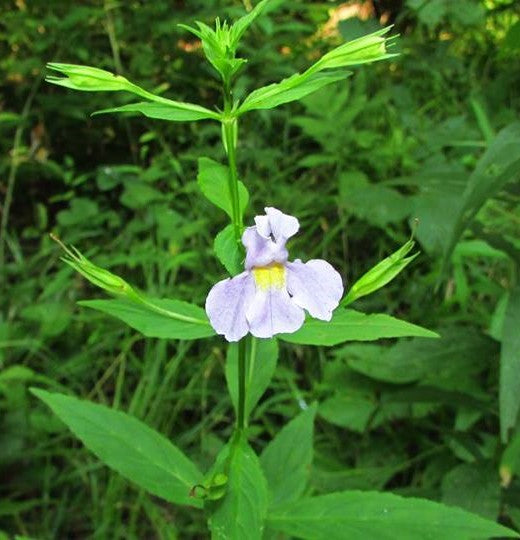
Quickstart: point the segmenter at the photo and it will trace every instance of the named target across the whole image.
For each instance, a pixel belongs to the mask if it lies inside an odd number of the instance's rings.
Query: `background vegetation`
[[[520,387],[520,292],[519,285],[520,243],[520,125],[516,122],[520,106],[520,5],[509,0],[430,0],[333,2],[275,0],[268,16],[261,17],[245,38],[242,56],[250,60],[237,82],[239,93],[284,78],[336,44],[393,23],[401,56],[357,70],[355,75],[295,104],[243,117],[238,167],[253,197],[249,219],[270,204],[300,218],[303,232],[294,240],[291,253],[302,258],[324,257],[340,270],[347,285],[407,240],[413,228],[422,254],[390,286],[356,303],[364,311],[387,311],[442,333],[441,340],[411,339],[319,349],[283,345],[273,383],[254,414],[252,443],[258,450],[306,404],[318,401],[312,483],[313,493],[342,489],[375,489],[442,500],[520,529],[520,484],[514,477],[520,456],[516,425]],[[0,539],[17,535],[39,538],[202,538],[206,529],[198,513],[155,501],[103,466],[26,390],[32,385],[65,391],[130,412],[171,437],[205,468],[211,464],[232,429],[232,406],[225,390],[223,341],[165,342],[144,338],[115,320],[76,305],[77,300],[100,294],[59,260],[61,250],[48,238],[51,231],[104,267],[110,268],[155,296],[173,296],[203,305],[209,287],[224,275],[212,252],[213,235],[225,225],[222,217],[197,193],[196,160],[201,155],[224,161],[218,127],[210,124],[169,124],[140,117],[88,116],[91,111],[126,103],[126,96],[75,92],[43,83],[46,61],[88,64],[121,73],[145,87],[212,108],[221,103],[217,82],[195,39],[176,24],[241,15],[249,0],[136,1],[120,3],[4,0],[0,25],[0,204],[0,532]]]

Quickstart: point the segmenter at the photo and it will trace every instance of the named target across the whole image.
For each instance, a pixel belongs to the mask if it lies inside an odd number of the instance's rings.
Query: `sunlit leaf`
[[[179,122],[190,121],[195,121],[207,119],[219,120],[220,115],[201,106],[188,103],[170,101],[168,104],[161,103],[147,102],[134,103],[118,107],[110,108],[97,111],[92,115],[97,115],[111,113],[140,113],[150,118]]]
[[[343,44],[328,52],[304,72],[296,74],[279,82],[258,89],[249,94],[237,110],[238,114],[242,114],[248,111],[256,109],[268,109],[276,107],[282,104],[301,99],[311,93],[331,83],[344,79],[351,74],[343,68],[389,58],[396,55],[387,53],[388,38],[381,37],[391,29],[389,27]]]
[[[238,110],[239,115],[255,109],[270,109],[289,102],[301,99],[309,94],[314,92],[327,85],[345,79],[351,75],[351,72],[341,71],[342,72],[317,73],[311,74],[303,73],[294,75],[277,83],[258,89],[250,93]]]

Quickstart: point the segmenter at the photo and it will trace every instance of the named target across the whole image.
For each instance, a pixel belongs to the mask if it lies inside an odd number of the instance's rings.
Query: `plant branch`
[[[237,424],[237,428],[242,431],[246,426],[245,409],[246,387],[246,342],[247,338],[243,338],[238,343],[238,403]]]

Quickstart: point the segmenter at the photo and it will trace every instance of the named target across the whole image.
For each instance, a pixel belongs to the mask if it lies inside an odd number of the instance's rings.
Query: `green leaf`
[[[465,184],[467,180],[467,174],[452,165],[436,167],[432,165],[426,167],[417,178],[418,193],[411,197],[413,220],[417,219],[419,224],[415,232],[415,236],[425,250],[434,255],[442,254],[446,247],[446,240],[451,235],[456,221]]]
[[[345,67],[389,58],[396,55],[386,53],[387,38],[381,37],[391,29],[386,28],[346,43],[334,49],[325,55],[303,73],[298,73],[281,81],[256,90],[249,94],[237,110],[238,116],[253,109],[270,109],[285,103],[301,99],[311,93],[331,83],[347,78],[351,73],[343,70]],[[323,73],[323,70],[333,69],[335,71]]]
[[[154,202],[164,200],[165,196],[162,192],[156,189],[147,183],[139,181],[132,181],[125,184],[124,190],[119,199],[122,205],[132,209],[140,209],[145,208]]]
[[[65,77],[59,77],[52,75],[46,77],[47,82],[76,90],[85,91],[126,91],[140,96],[151,101],[154,101],[175,106],[178,103],[149,92],[128,80],[124,77],[105,70],[89,66],[53,62],[47,64],[47,68],[65,75]]]
[[[432,338],[440,337],[436,333],[421,327],[385,314],[366,314],[352,310],[339,308],[335,312],[330,322],[308,318],[300,330],[292,334],[281,334],[279,338],[288,342],[309,345],[320,345],[331,346],[348,341],[369,341],[386,338],[414,336]]]
[[[477,398],[467,393],[454,390],[447,390],[421,384],[396,391],[385,393],[381,396],[381,404],[400,403],[404,403],[409,405],[421,403],[442,403],[457,408],[464,407],[470,409],[474,409],[489,414],[492,412],[492,405],[486,395],[481,395]]]
[[[53,393],[34,388],[30,391],[48,405],[53,411],[85,445],[92,452],[107,465],[148,492],[169,502],[200,507],[201,502],[189,496],[190,489],[202,480],[202,475],[194,464],[176,447],[163,436],[135,418],[122,412],[100,405],[57,393]]]
[[[459,0],[456,2],[447,2],[448,14],[449,18],[466,27],[485,24],[486,14],[486,9],[483,4],[476,3],[471,0]]]
[[[449,4],[446,0],[430,0],[426,2],[423,0],[407,0],[407,6],[416,11],[420,22],[431,28],[435,27],[446,15],[448,10]]]
[[[344,299],[342,300],[341,305],[347,305],[353,302],[357,299],[372,293],[386,285],[396,277],[418,254],[407,257],[406,256],[413,248],[415,241],[409,240],[399,249],[376,265],[355,282]]]
[[[236,240],[234,227],[231,223],[216,235],[214,242],[214,251],[217,257],[232,277],[240,273],[243,269],[244,254],[243,249]]]
[[[182,102],[170,101],[166,103],[140,102],[117,107],[100,110],[93,113],[93,115],[97,115],[111,113],[140,113],[150,118],[158,119],[176,122],[191,121],[195,121],[207,119],[219,120],[220,115],[217,113],[198,105]]]
[[[264,10],[267,6],[272,0],[261,0],[247,14],[243,16],[239,19],[232,25],[230,30],[232,47],[234,49],[236,49],[243,34],[254,21]]]
[[[80,91],[126,91],[144,98],[154,103],[145,102],[135,103],[119,107],[101,110],[93,114],[98,114],[126,112],[139,112],[148,117],[173,121],[194,121],[204,119],[220,120],[220,114],[195,104],[175,101],[153,94],[133,83],[124,77],[101,69],[82,65],[58,63],[48,63],[47,67],[66,76],[58,77],[53,75],[45,77],[47,82]]]
[[[349,491],[299,500],[273,509],[268,518],[268,525],[274,529],[298,538],[317,540],[363,540],[370,539],[391,540],[429,540],[433,539],[452,540],[472,540],[476,538],[499,537],[518,537],[517,533],[499,524],[463,510],[423,499],[405,498],[388,493]]]
[[[213,66],[221,76],[223,81],[227,84],[240,68],[247,61],[240,58],[235,58],[236,49],[237,45],[234,41],[232,29],[226,21],[221,22],[218,17],[215,22],[215,30],[204,23],[196,21],[197,28],[191,27],[189,25],[179,24],[179,26],[195,35],[201,40],[204,53],[207,59]]]
[[[93,308],[118,318],[147,337],[154,337],[170,339],[196,339],[215,335],[204,310],[198,306],[182,301],[166,299],[150,299],[135,289],[120,277],[94,264],[73,247],[69,249],[58,238],[53,237],[62,247],[67,255],[61,259],[81,274],[93,284],[119,297],[112,300],[91,300],[79,301],[80,305]]]
[[[1,370],[0,373],[0,383],[10,383],[13,381],[27,381],[31,380],[35,378],[36,374],[33,370],[23,365],[13,365]]]
[[[228,475],[227,491],[223,499],[218,502],[209,520],[210,529],[214,540],[261,540],[263,531],[268,499],[267,484],[260,465],[258,458],[247,442],[244,433],[237,432],[231,443],[226,446],[218,461],[225,463],[224,473]]]
[[[366,429],[370,420],[373,416],[377,409],[377,403],[373,395],[360,389],[350,389],[349,393],[341,394],[337,394],[327,399],[320,404],[319,411],[320,416],[332,424],[345,428],[358,433],[363,433]]]
[[[520,431],[516,431],[510,441],[503,453],[501,460],[499,471],[503,487],[507,487],[509,486],[514,475],[517,475],[520,471]]]
[[[238,71],[242,65],[246,63],[245,59],[235,57],[239,42],[242,36],[247,29],[254,21],[265,9],[271,0],[261,0],[258,4],[245,15],[230,26],[227,21],[221,22],[219,18],[215,20],[215,30],[204,23],[196,21],[197,28],[182,24],[178,26],[187,30],[198,37],[201,41],[204,52],[207,59],[220,74],[226,85]]]
[[[360,218],[377,227],[386,230],[389,223],[401,222],[410,214],[411,204],[410,199],[393,188],[381,183],[371,183],[366,174],[358,170],[354,169],[343,172],[339,177],[339,198],[341,205],[345,207],[348,213]],[[357,132],[356,139],[358,145],[361,141],[361,137],[365,132]],[[371,138],[372,134],[368,132],[367,136]],[[375,144],[369,141],[368,146]]]
[[[245,418],[247,419],[269,385],[276,368],[278,356],[278,345],[276,339],[258,339],[252,336],[247,340],[246,357],[246,387]],[[228,348],[228,352],[226,360],[225,373],[229,391],[235,411],[237,411],[238,403],[238,345],[235,343],[231,343]]]
[[[448,261],[461,235],[486,201],[493,196],[509,182],[517,179],[520,175],[520,122],[516,122],[501,130],[478,162],[476,167],[470,177],[462,198],[455,224],[448,239],[447,245],[444,255],[444,265]]]
[[[170,339],[179,339],[192,340],[212,336],[214,332],[203,309],[195,305],[182,301],[166,299],[146,299],[146,304],[129,301],[125,299],[117,299],[103,300],[86,300],[77,302],[81,305],[95,309],[121,320],[147,337]]]
[[[400,340],[390,347],[360,344],[356,345],[348,345],[337,353],[337,357],[344,359],[350,368],[368,377],[384,382],[398,384],[406,384],[426,379],[431,380],[437,380],[441,377],[445,380],[456,380],[463,374],[470,375],[486,364],[486,358],[492,357],[495,349],[491,340],[477,333],[470,328],[456,326],[452,328],[442,328],[440,339],[426,341],[421,338],[415,338],[408,340]]]
[[[503,42],[505,48],[516,51],[520,49],[520,21],[517,21],[509,27]]]
[[[202,157],[198,161],[198,174],[197,178],[200,189],[209,201],[226,212],[230,218],[233,218],[232,211],[232,200],[229,183],[229,168],[211,159]],[[238,181],[239,207],[239,213],[242,217],[249,201],[249,195],[246,188],[243,183]]]
[[[240,115],[251,110],[264,109],[270,109],[289,102],[299,100],[327,85],[345,79],[351,75],[351,72],[343,71],[326,73],[298,73],[281,81],[256,90],[249,94],[236,113]]]
[[[520,294],[520,286],[517,286],[510,294],[505,314],[502,335],[502,341],[500,363],[500,391],[499,396],[501,433],[502,441],[506,442],[508,438],[508,433],[511,428],[515,426],[520,408]]]
[[[495,464],[490,462],[478,462],[476,463],[466,463],[458,465],[445,475],[442,482],[442,502],[451,506],[457,506],[486,518],[496,520],[499,514],[500,502],[500,486]]]
[[[313,438],[314,422],[317,406],[313,404],[306,410],[302,412],[281,429],[265,448],[260,457],[260,461],[267,480],[271,497],[270,506],[274,507],[281,503],[290,502],[299,498],[304,492],[309,480],[311,463],[313,458]]]

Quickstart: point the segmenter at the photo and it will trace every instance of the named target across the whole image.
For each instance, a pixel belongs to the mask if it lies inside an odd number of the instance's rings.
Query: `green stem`
[[[228,182],[228,186],[231,198],[232,212],[232,219],[237,242],[240,240],[242,224],[242,220],[240,212],[240,206],[238,184],[238,176],[236,158],[236,118],[224,118],[223,123],[223,137],[228,159],[229,173]]]
[[[244,338],[238,342],[238,401],[237,424],[237,428],[242,431],[246,426],[245,404],[246,390],[246,338]]]
[[[236,157],[237,119],[233,112],[233,99],[230,81],[225,81],[223,85],[224,101],[224,113],[222,116],[222,136],[224,147],[226,151],[228,159],[229,174],[228,179],[228,187],[231,199],[232,213],[232,219],[236,241],[240,241],[242,225],[242,217],[240,211],[240,205],[238,183],[238,175]]]
[[[227,154],[229,171],[228,180],[228,187],[231,199],[232,217],[235,239],[237,243],[240,241],[243,224],[240,206],[237,165],[236,156],[237,128],[237,118],[234,113],[233,108],[233,98],[230,80],[224,80],[223,84],[224,104],[224,112],[221,117],[222,127],[222,138],[225,150]],[[247,339],[243,338],[238,343],[238,395],[237,428],[238,432],[242,432],[245,428],[247,423],[245,411],[246,395],[246,347]]]
[[[188,322],[189,323],[207,325],[208,323],[206,320],[184,315],[162,308],[133,290],[126,293],[126,297],[135,302],[141,304],[145,306],[152,311],[170,318],[184,322]]]

